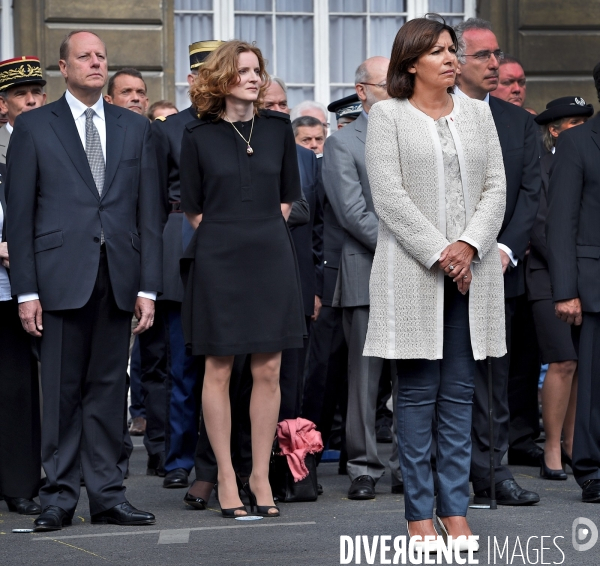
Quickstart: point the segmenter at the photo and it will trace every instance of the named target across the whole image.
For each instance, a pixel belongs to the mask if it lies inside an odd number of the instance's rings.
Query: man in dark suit
[[[472,18],[455,27],[461,46],[457,94],[488,102],[496,125],[504,160],[507,189],[505,217],[497,240],[504,274],[507,347],[508,353],[501,358],[493,358],[494,437],[496,496],[499,505],[527,505],[539,502],[539,496],[531,491],[523,490],[515,481],[509,469],[501,463],[508,448],[509,436],[509,412],[507,388],[511,356],[511,338],[512,320],[518,297],[524,297],[525,292],[523,264],[539,203],[541,184],[536,128],[531,115],[523,109],[497,98],[490,98],[489,93],[497,87],[499,62],[503,55],[489,23],[484,20]],[[486,362],[481,360],[478,364],[473,411],[471,479],[475,493],[475,503],[489,502],[490,468],[488,426],[488,382]]]
[[[578,386],[572,464],[574,475],[582,490],[582,501],[600,503],[600,375],[598,370],[600,359],[600,210],[600,172],[598,166],[600,155],[600,119],[597,115],[584,124],[561,133],[558,139],[550,180],[548,195],[548,213],[546,225],[547,241],[547,256],[556,315],[562,320],[573,325],[574,340],[579,343]]]
[[[38,495],[41,478],[40,415],[38,372],[37,364],[32,351],[32,339],[23,329],[19,319],[17,306],[12,297],[9,275],[10,260],[6,239],[6,221],[7,211],[5,195],[6,167],[6,153],[16,117],[20,114],[44,106],[46,99],[44,88],[45,83],[39,59],[32,57],[17,57],[0,63],[0,111],[7,115],[8,121],[0,130],[0,281],[0,498],[4,499],[10,511],[31,515],[38,515],[42,508],[32,499]]]
[[[20,318],[26,331],[41,339],[42,386],[44,401],[42,432],[42,462],[47,478],[40,494],[42,513],[35,522],[37,531],[58,530],[70,524],[79,499],[80,463],[89,497],[91,522],[136,525],[155,523],[154,516],[131,506],[125,497],[123,478],[126,470],[122,463],[125,382],[132,311],[138,319],[137,335],[153,325],[155,295],[161,291],[160,197],[158,189],[155,153],[148,119],[104,102],[101,94],[107,78],[106,48],[101,38],[90,32],[71,32],[61,44],[59,66],[68,90],[57,102],[18,116],[8,152],[8,238],[11,243],[12,293],[18,297]]]

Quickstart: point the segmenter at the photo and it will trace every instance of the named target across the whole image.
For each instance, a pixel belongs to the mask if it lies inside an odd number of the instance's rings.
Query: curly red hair
[[[209,55],[203,64],[198,70],[198,74],[190,89],[190,98],[200,117],[221,117],[225,109],[225,98],[229,93],[230,87],[239,81],[238,66],[238,58],[241,53],[252,52],[257,56],[259,65],[259,72],[262,82],[257,100],[253,102],[255,114],[263,104],[264,95],[270,79],[266,69],[266,62],[259,48],[252,44],[237,40],[231,40],[224,43]]]

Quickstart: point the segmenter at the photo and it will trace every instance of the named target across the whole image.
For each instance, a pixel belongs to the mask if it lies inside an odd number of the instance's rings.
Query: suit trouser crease
[[[44,400],[42,439],[42,460],[47,479],[39,494],[42,507],[53,505],[60,507],[72,516],[78,503],[80,488],[80,462],[89,498],[91,514],[96,514],[125,501],[125,489],[123,485],[123,468],[119,466],[123,452],[123,434],[125,413],[123,403],[125,392],[131,313],[119,309],[115,302],[109,277],[106,255],[102,249],[96,282],[90,298],[83,308],[66,311],[43,312],[43,337],[41,343],[42,385]]]
[[[516,299],[506,298],[505,303],[506,337],[508,353],[500,358],[492,358],[492,384],[494,427],[494,442],[495,482],[498,483],[507,479],[513,479],[513,475],[507,467],[501,464],[508,449],[509,441],[509,423],[510,415],[508,401],[508,379],[510,363],[511,324],[515,309]],[[474,490],[476,492],[488,489],[490,485],[490,460],[489,453],[490,449],[488,403],[488,369],[486,360],[476,361],[475,390],[473,399],[472,450],[470,475]]]
[[[369,306],[343,308],[343,322],[344,332],[348,346],[348,403],[346,425],[346,441],[348,456],[347,470],[351,481],[362,475],[369,475],[377,481],[385,472],[385,467],[378,455],[375,429],[377,401],[379,383],[384,366],[384,359],[374,357],[366,357],[362,355],[366,339],[369,314]],[[394,439],[390,461],[393,484],[401,483],[397,453],[397,439]]]

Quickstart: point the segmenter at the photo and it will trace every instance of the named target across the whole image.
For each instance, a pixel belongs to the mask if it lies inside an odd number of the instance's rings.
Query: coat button
[[[96,243],[100,242],[100,239],[98,237],[94,237],[93,240]]]

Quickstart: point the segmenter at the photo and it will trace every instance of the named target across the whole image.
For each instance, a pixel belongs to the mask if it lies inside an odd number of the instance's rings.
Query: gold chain
[[[246,151],[248,155],[252,155],[254,152],[253,148],[250,145],[250,143],[253,131],[254,119],[254,115],[253,115],[250,135],[247,141],[245,138],[237,128],[231,121],[225,113],[225,118],[234,128],[236,132],[237,132],[247,145],[247,147]]]

